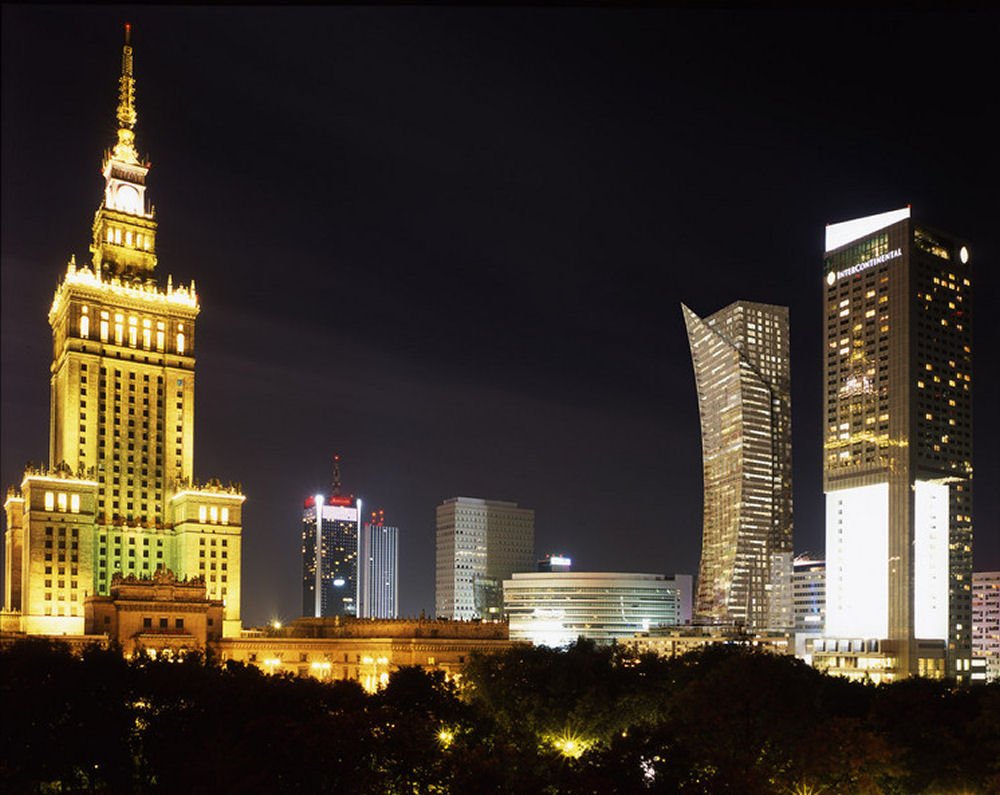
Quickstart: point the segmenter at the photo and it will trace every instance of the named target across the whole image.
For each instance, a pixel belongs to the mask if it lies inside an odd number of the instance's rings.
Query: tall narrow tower
[[[240,575],[242,495],[238,487],[213,481],[199,486],[193,480],[195,327],[199,306],[194,285],[174,287],[169,276],[165,290],[155,279],[157,221],[146,196],[149,165],[135,149],[136,104],[131,31],[126,25],[119,88],[117,141],[103,158],[104,193],[92,225],[91,264],[79,266],[72,257],[56,290],[48,318],[54,336],[51,376],[49,464],[27,469],[20,487],[7,492],[6,607],[20,611],[25,632],[83,632],[83,600],[91,594],[107,594],[114,575],[148,577],[166,567],[182,577],[204,577],[209,598],[224,600],[224,633],[237,634],[240,627]]]
[[[306,499],[303,507],[301,536],[302,568],[302,615],[310,617],[343,616],[358,616],[358,558],[362,501],[352,495],[341,495],[340,461],[339,455],[334,457],[334,468],[331,495],[317,494]]]
[[[372,511],[369,521],[363,523],[359,549],[358,578],[358,616],[364,618],[397,618],[398,611],[398,528],[385,523],[384,510]]]
[[[780,578],[778,568],[791,566],[792,528],[790,369],[788,308],[739,300],[703,320],[682,304],[693,361],[701,422],[704,489],[704,522],[702,554],[693,620],[703,623],[740,625],[751,631],[767,629],[779,611],[771,601],[780,598],[771,585]]]
[[[912,220],[909,207],[827,226],[824,271],[825,374],[823,487],[826,493],[827,637],[883,639],[897,675],[939,672],[927,651],[931,640],[947,645],[947,674],[967,679],[971,659],[972,467],[972,286],[968,247],[963,241]]]

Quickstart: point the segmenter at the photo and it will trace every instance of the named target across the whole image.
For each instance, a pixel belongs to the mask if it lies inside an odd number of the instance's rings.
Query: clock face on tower
[[[140,201],[138,191],[130,185],[120,185],[115,193],[116,207],[118,210],[132,214],[139,214],[140,210]]]

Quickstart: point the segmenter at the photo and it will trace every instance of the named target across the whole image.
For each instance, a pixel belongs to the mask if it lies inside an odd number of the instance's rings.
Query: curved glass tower
[[[694,367],[702,434],[704,492],[704,520],[702,553],[694,611],[694,622],[743,626],[749,631],[784,628],[790,624],[790,605],[783,604],[784,592],[772,585],[781,580],[782,567],[790,566],[792,547],[791,431],[788,308],[739,300],[704,319],[682,304]]]

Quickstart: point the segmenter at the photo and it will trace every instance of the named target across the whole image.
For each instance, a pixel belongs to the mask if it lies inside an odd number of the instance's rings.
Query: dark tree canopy
[[[4,792],[211,793],[237,791],[389,793],[795,793],[818,792],[887,793],[994,792],[1000,790],[1000,684],[961,689],[949,683],[915,679],[878,687],[827,677],[795,660],[739,647],[712,647],[678,658],[635,657],[622,649],[580,642],[564,650],[521,648],[471,659],[458,684],[418,667],[401,667],[378,693],[369,696],[356,682],[322,683],[312,679],[264,675],[255,668],[190,655],[177,662],[141,657],[125,660],[118,649],[91,648],[75,656],[63,645],[29,639],[0,650],[0,787]]]

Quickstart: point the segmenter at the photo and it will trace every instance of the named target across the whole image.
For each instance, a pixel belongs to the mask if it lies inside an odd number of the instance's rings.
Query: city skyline
[[[695,572],[701,524],[698,424],[679,300],[701,309],[743,298],[791,306],[795,459],[796,550],[822,550],[820,302],[822,234],[824,224],[909,204],[971,243],[981,318],[997,301],[996,251],[986,155],[985,43],[997,16],[874,15],[866,25],[890,36],[874,64],[828,66],[795,41],[822,20],[829,41],[862,17],[797,14],[740,16],[719,20],[692,12],[414,9],[274,10],[176,9],[134,13],[140,90],[139,142],[154,160],[150,191],[162,211],[157,237],[163,271],[186,283],[195,278],[206,305],[199,322],[196,477],[222,472],[246,487],[244,550],[244,623],[297,615],[298,545],[290,532],[304,492],[320,491],[330,450],[345,452],[361,497],[377,499],[407,532],[400,540],[400,614],[433,610],[434,506],[453,493],[482,494],[535,507],[538,549],[567,549],[583,570]],[[3,9],[3,480],[18,483],[24,462],[47,459],[49,333],[43,317],[68,256],[86,251],[85,219],[102,192],[93,157],[108,145],[122,13],[117,10]],[[1000,400],[995,327],[977,325],[975,569],[1000,569],[997,535],[998,419],[987,410]],[[869,93],[906,49],[896,26],[912,37],[944,28],[947,54],[932,74],[910,76],[887,93]],[[929,82],[955,99],[959,119],[924,120],[923,130],[899,136],[892,122]],[[772,61],[740,58],[740,18],[758,35],[782,41]],[[861,132],[830,108],[869,107],[874,98],[885,104]],[[747,63],[755,81],[752,101],[726,70]],[[802,77],[786,71],[794,55],[806,57]],[[604,53],[599,70],[588,57],[594,45]],[[515,43],[524,59],[514,67],[508,56]],[[310,313],[313,298],[336,311]]]

